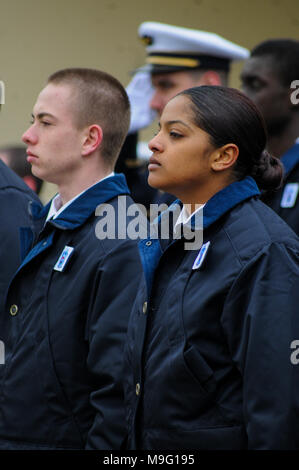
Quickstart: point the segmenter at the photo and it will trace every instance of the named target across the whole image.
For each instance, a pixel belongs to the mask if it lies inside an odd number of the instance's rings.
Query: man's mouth
[[[28,149],[27,152],[27,160],[29,163],[33,163],[38,157],[30,151]]]

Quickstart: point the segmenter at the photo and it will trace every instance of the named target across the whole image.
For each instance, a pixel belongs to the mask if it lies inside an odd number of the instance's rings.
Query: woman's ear
[[[102,129],[99,125],[95,124],[92,125],[88,127],[87,127],[85,132],[84,133],[84,139],[82,147],[82,155],[85,156],[89,155],[95,151],[100,145],[103,139],[103,133]]]
[[[211,168],[215,171],[223,171],[233,166],[238,158],[239,153],[239,149],[237,145],[233,144],[227,144],[215,150],[212,155]]]

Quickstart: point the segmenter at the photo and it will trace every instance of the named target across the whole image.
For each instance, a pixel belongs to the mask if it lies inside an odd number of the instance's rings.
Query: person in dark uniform
[[[147,180],[148,176],[147,165],[147,161],[140,159],[137,155],[138,133],[127,134],[125,142],[121,150],[120,155],[115,168],[115,173],[124,173],[132,197],[135,202],[145,207],[147,211],[149,211],[150,205],[155,199],[157,191],[149,186]]]
[[[26,150],[25,147],[18,145],[11,145],[9,146],[5,146],[0,148],[0,159],[10,168],[18,175],[22,178],[26,185],[30,187],[33,191],[39,195],[41,191],[42,187],[43,181],[31,173],[31,166],[27,160]]]
[[[32,204],[34,203],[40,208],[42,205],[37,195],[32,191],[28,187],[9,167],[8,161],[3,163],[0,156],[0,215],[1,219],[0,238],[1,247],[0,256],[0,318],[3,314],[4,300],[7,288],[12,277],[21,262],[22,256],[20,242],[22,235],[22,228],[29,225],[34,232],[32,213]],[[0,107],[5,104],[5,85],[3,81],[0,81]],[[0,366],[5,359],[2,353],[2,348],[6,349],[2,341],[0,331],[0,344],[1,348],[0,355]]]
[[[116,449],[120,447],[125,434],[125,418],[121,377],[122,373],[123,344],[129,315],[141,274],[141,267],[136,240],[130,239],[126,230],[131,218],[127,214],[133,203],[124,176],[113,171],[116,160],[129,126],[130,116],[129,100],[123,87],[114,77],[98,70],[76,68],[61,70],[52,75],[38,97],[32,113],[32,124],[23,136],[33,173],[42,179],[57,184],[59,192],[42,211],[35,210],[35,218],[43,227],[33,245],[30,227],[23,234],[23,260],[10,285],[6,299],[5,314],[0,319],[1,340],[5,343],[6,361],[0,368],[0,449]]]
[[[122,171],[126,174],[133,197],[136,201],[144,204],[148,208],[150,202],[169,204],[174,198],[170,195],[157,192],[147,184],[148,173],[145,161],[140,161],[137,154],[137,131],[149,125],[157,115],[160,116],[167,101],[179,92],[191,87],[203,85],[226,85],[228,81],[229,70],[231,62],[246,59],[249,54],[248,50],[213,33],[156,22],[145,22],[140,25],[138,32],[139,36],[146,48],[147,55],[145,66],[138,70],[127,88],[128,95],[131,102],[132,116],[130,128],[130,133],[121,153],[119,164],[123,163]],[[130,147],[133,140],[135,147]]]
[[[299,233],[299,109],[299,100],[296,96],[295,84],[298,79],[299,63],[299,41],[290,39],[271,39],[261,43],[252,50],[250,58],[245,62],[241,77],[243,90],[256,104],[262,113],[265,120],[268,134],[267,147],[270,153],[280,158],[285,170],[285,175],[281,188],[275,191],[268,190],[262,193],[262,200],[283,218],[298,235]]]
[[[0,241],[1,242],[0,261],[1,268],[0,273],[0,316],[3,316],[3,304],[7,288],[12,277],[22,261],[21,243],[22,232],[22,228],[29,226],[35,232],[39,230],[35,227],[32,215],[32,207],[33,203],[41,208],[42,205],[37,195],[9,168],[0,160],[0,214],[1,218]],[[1,339],[1,331],[0,333],[0,341]]]
[[[299,431],[297,418],[299,411],[299,383],[298,362],[292,349],[299,336],[299,241],[296,235],[259,197],[261,188],[278,187],[283,176],[280,161],[265,151],[266,133],[262,117],[255,105],[240,91],[224,87],[202,86],[186,90],[169,101],[161,115],[159,132],[148,144],[153,153],[149,163],[149,185],[174,193],[180,199],[159,217],[160,238],[153,236],[140,242],[139,246],[144,272],[128,326],[128,338],[125,351],[125,394],[127,413],[129,449],[165,450],[276,449],[299,449]],[[181,208],[176,217],[169,217],[176,205]],[[165,228],[169,222],[169,235],[165,237]],[[202,235],[202,243],[198,247],[198,235]]]

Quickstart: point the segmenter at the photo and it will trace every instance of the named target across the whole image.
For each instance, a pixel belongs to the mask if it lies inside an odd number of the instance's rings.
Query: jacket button
[[[144,314],[148,313],[147,312],[147,304],[148,306],[147,302],[144,302],[143,306],[143,310],[142,308]]]
[[[12,305],[11,305],[10,309],[10,313],[13,317],[14,316],[17,314],[18,310],[18,306],[14,304]]]
[[[151,241],[147,241],[146,244],[146,246],[151,246],[152,244],[152,242]]]
[[[136,385],[136,395],[139,396],[140,392],[140,385],[138,382]]]

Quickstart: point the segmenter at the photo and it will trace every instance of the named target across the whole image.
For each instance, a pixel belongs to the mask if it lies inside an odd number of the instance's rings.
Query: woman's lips
[[[149,163],[148,168],[149,171],[153,170],[159,167],[161,167],[161,165],[152,155],[149,159]]]

